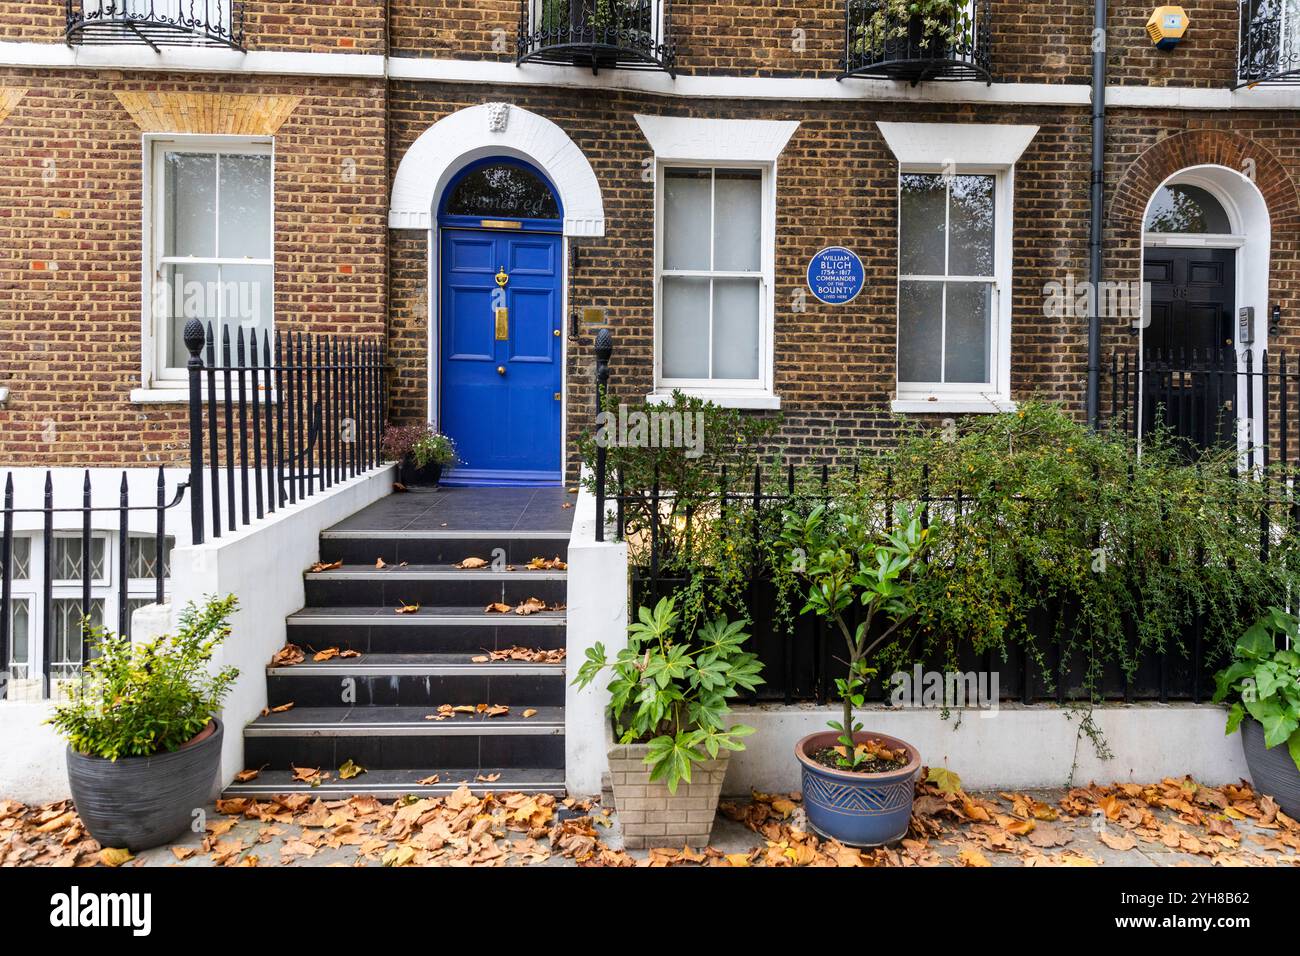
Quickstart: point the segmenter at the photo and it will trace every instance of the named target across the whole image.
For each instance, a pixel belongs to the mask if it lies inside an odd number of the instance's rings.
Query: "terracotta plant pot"
[[[422,467],[416,466],[413,460],[408,456],[401,462],[401,483],[409,487],[436,487],[440,480],[443,468],[442,463],[432,463]]]
[[[919,752],[910,744],[884,734],[864,731],[854,735],[855,743],[875,739],[891,749],[903,748],[911,756],[907,765],[895,771],[879,773],[859,773],[826,767],[812,759],[811,754],[838,744],[839,732],[825,731],[806,736],[795,745],[796,756],[801,765],[803,802],[810,826],[819,834],[855,847],[874,847],[896,842],[906,834],[913,804],[915,780],[921,767]]]
[[[191,827],[195,810],[206,807],[216,791],[223,735],[222,723],[215,717],[205,730],[176,751],[147,757],[121,758],[115,761],[67,750],[67,762],[70,787],[76,809],[88,832],[104,847],[125,848],[135,852],[171,842]]]
[[[692,764],[691,783],[681,782],[675,794],[669,792],[666,782],[650,780],[650,767],[643,762],[648,749],[646,744],[612,744],[608,751],[610,774],[615,806],[623,831],[625,848],[632,849],[690,846],[700,848],[708,845],[730,753],[722,749],[717,759]]]
[[[1300,771],[1293,760],[1285,743],[1272,748],[1266,748],[1262,724],[1247,716],[1240,726],[1244,753],[1255,790],[1274,798],[1284,813],[1293,818],[1300,819]]]

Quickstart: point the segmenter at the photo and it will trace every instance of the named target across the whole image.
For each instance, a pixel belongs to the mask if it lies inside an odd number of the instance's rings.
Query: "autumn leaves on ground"
[[[1189,779],[1070,789],[1053,800],[1016,792],[966,794],[954,774],[934,770],[920,783],[909,834],[895,847],[859,851],[808,833],[797,795],[754,794],[749,801],[723,801],[714,840],[726,846],[658,849],[634,854],[618,849],[616,815],[596,802],[514,793],[475,795],[465,786],[445,798],[408,798],[389,803],[366,797],[329,801],[303,793],[260,800],[245,798],[219,801],[203,832],[152,855],[100,847],[84,830],[68,800],[38,808],[0,800],[0,864],[7,866],[185,865],[232,866],[326,865],[445,866],[559,865],[596,866],[995,866],[1199,865],[1300,865],[1300,825],[1245,784],[1206,788]],[[735,830],[720,842],[718,829]]]

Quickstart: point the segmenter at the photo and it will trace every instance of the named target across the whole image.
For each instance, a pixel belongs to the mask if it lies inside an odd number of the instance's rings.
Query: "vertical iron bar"
[[[247,526],[250,522],[250,496],[248,466],[248,455],[246,377],[246,363],[244,329],[240,325],[236,330],[236,350],[238,367],[236,379],[239,392],[238,401],[238,424],[239,432],[241,507],[242,525]]]
[[[165,523],[167,506],[164,468],[160,466],[158,470],[156,505],[155,544],[155,603],[160,604],[164,603],[165,593],[165,564],[167,560]]]
[[[12,653],[12,568],[14,549],[14,530],[13,526],[14,512],[14,493],[12,472],[8,472],[6,480],[3,501],[3,523],[0,527],[0,672],[9,672]],[[8,695],[9,680],[0,680],[0,700],[5,700]]]
[[[81,608],[82,620],[80,650],[80,659],[83,664],[88,660],[88,634],[86,626],[91,614],[92,588],[91,548],[92,537],[91,482],[89,469],[85,469],[83,484],[82,531],[81,538],[82,582]]]
[[[51,473],[47,469],[44,491],[43,522],[42,534],[43,538],[42,631],[42,696],[47,700],[51,695],[51,666],[54,654],[53,639],[53,543],[54,539],[53,526],[53,490]]]
[[[279,407],[281,397],[275,394],[274,373],[270,343],[269,331],[263,329],[262,348],[262,355],[265,374],[265,399],[264,403],[265,421],[266,494],[268,513],[274,513],[279,505],[280,471],[280,460],[275,448],[275,408]]]
[[[220,499],[220,463],[217,414],[218,406],[216,384],[215,335],[212,323],[206,323],[205,336],[207,359],[208,448],[212,506],[212,535],[214,539],[222,537],[222,526]]]
[[[189,481],[191,527],[191,539],[193,544],[203,544],[204,538],[202,400],[202,374],[203,362],[200,354],[204,340],[202,323],[195,319],[189,319],[184,330],[184,339],[189,355],[187,366],[189,393],[189,442],[190,446]]]
[[[117,635],[129,634],[128,586],[129,568],[129,489],[127,472],[123,470],[120,484],[118,536],[118,618]]]
[[[221,335],[224,420],[225,434],[227,525],[230,531],[237,531],[236,501],[234,427],[231,360],[229,326],[223,325]]]
[[[255,490],[255,511],[257,519],[262,519],[265,514],[263,491],[263,474],[261,432],[261,411],[259,403],[260,374],[257,337],[254,329],[249,334],[249,346],[250,356],[252,444],[253,454],[253,482]],[[241,396],[243,393],[243,384],[241,380]]]
[[[314,342],[312,335],[306,334],[306,340],[304,362],[307,439],[304,455],[304,467],[306,474],[306,497],[315,495],[315,467],[313,461],[313,454],[320,439],[318,427],[316,429],[318,404],[315,389],[315,372],[313,360]]]

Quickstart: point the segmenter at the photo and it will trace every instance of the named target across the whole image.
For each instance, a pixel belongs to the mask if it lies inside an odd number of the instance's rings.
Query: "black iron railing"
[[[239,0],[66,0],[66,42],[71,45],[144,44],[156,50],[163,45],[216,46],[244,50],[244,3]]]
[[[1300,475],[1300,361],[1281,351],[1275,354],[1264,350],[1257,356],[1251,351],[1225,347],[1171,352],[1156,351],[1116,353],[1103,373],[1101,414],[1104,422],[1138,438],[1158,427],[1185,443],[1190,456],[1202,449],[1237,446],[1241,452],[1243,468],[1256,469],[1280,463]]]
[[[129,635],[132,604],[164,601],[171,543],[166,527],[166,515],[182,501],[188,485],[180,481],[169,494],[165,471],[159,467],[153,504],[131,504],[127,473],[123,472],[115,504],[95,504],[90,472],[86,470],[80,505],[57,502],[51,473],[46,471],[41,505],[19,505],[12,471],[6,477],[0,526],[0,700],[49,698],[56,681],[78,677],[82,663],[90,658],[90,632],[85,622],[111,627],[104,614],[106,596],[112,595],[116,603],[116,632]],[[151,533],[132,532],[131,515],[151,514]],[[98,516],[114,515],[116,560],[110,550],[110,530]],[[40,515],[40,528],[18,527],[24,516]],[[153,590],[140,593],[131,584],[152,577]],[[59,530],[68,523],[60,518],[81,519],[78,531]]]
[[[709,524],[720,525],[735,548],[728,560],[740,566],[741,586],[731,589],[727,614],[747,620],[751,649],[763,662],[765,684],[750,702],[826,703],[835,698],[835,680],[846,675],[841,640],[819,616],[798,611],[802,602],[791,603],[759,542],[779,533],[783,510],[831,500],[832,489],[871,471],[881,514],[888,516],[896,503],[908,503],[928,526],[941,522],[955,530],[985,507],[972,489],[950,488],[933,493],[930,465],[923,463],[904,479],[873,463],[869,455],[846,466],[793,461],[777,452],[742,472],[723,466],[701,480],[717,489],[683,506],[661,481],[657,464],[651,480],[633,488],[597,444],[592,476],[597,502],[597,535],[628,542],[631,607],[653,606],[659,598],[681,592],[694,582],[687,572],[693,542],[705,541]],[[1202,421],[1221,423],[1220,400],[1235,436],[1233,382],[1255,382],[1267,397],[1241,400],[1241,411],[1271,423],[1270,440],[1243,454],[1242,481],[1258,480],[1263,488],[1258,515],[1236,515],[1246,548],[1265,562],[1278,550],[1279,535],[1300,535],[1300,446],[1290,434],[1300,413],[1300,362],[1268,359],[1238,369],[1233,356],[1200,356],[1196,366],[1147,358],[1144,371],[1117,358],[1111,366],[1111,417],[1116,425],[1133,429],[1142,413],[1182,434],[1201,435],[1214,442],[1220,431],[1198,432]],[[1024,610],[1026,631],[1033,636],[1033,648],[1009,643],[1003,649],[978,652],[966,644],[958,650],[957,670],[997,676],[999,698],[1029,704],[1046,700],[1062,704],[1094,698],[1117,701],[1209,700],[1214,672],[1224,664],[1222,643],[1213,641],[1207,616],[1198,609],[1187,610],[1188,624],[1178,642],[1137,654],[1138,665],[1132,673],[1112,661],[1100,668],[1060,637],[1079,610],[1063,597],[1043,592],[1039,605]],[[607,410],[609,342],[597,344],[596,381]],[[1049,517],[1055,501],[1022,502]],[[1144,389],[1155,404],[1139,407],[1130,400]],[[925,670],[945,670],[950,662],[936,659],[923,664]],[[1125,632],[1136,635],[1137,620],[1125,611]],[[1178,375],[1189,390],[1177,400]],[[1116,514],[1116,527],[1129,527],[1126,515]],[[887,695],[877,686],[869,696],[878,701]]]
[[[222,327],[218,346],[212,325],[192,320],[186,326],[183,337],[188,350],[191,519],[193,544],[203,544],[208,533],[217,538],[380,465],[379,443],[385,411],[383,347],[380,341],[303,333],[247,334],[240,328]]]
[[[989,0],[958,0],[951,5],[949,13],[929,23],[919,16],[900,14],[888,0],[846,0],[844,77],[873,77],[917,83],[933,79],[992,81]]]
[[[661,69],[675,76],[675,52],[671,36],[668,0],[520,0],[517,63],[533,62],[590,67],[594,73],[602,68],[635,69]]]
[[[1300,84],[1300,4],[1293,0],[1239,0],[1239,28],[1238,85],[1273,84]]]

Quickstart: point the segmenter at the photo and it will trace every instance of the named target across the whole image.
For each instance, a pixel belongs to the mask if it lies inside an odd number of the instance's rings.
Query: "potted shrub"
[[[399,462],[399,481],[406,486],[436,486],[440,481],[443,468],[456,460],[455,445],[450,438],[440,433],[429,424],[412,425],[387,425],[381,437],[381,450],[385,457]]]
[[[231,597],[210,600],[201,610],[191,603],[180,617],[179,634],[140,644],[97,628],[92,631],[93,657],[84,667],[84,676],[67,701],[58,705],[50,721],[69,742],[67,760],[70,788],[77,811],[87,830],[102,846],[136,851],[167,843],[184,833],[192,824],[194,811],[210,802],[218,783],[223,727],[216,714],[239,672],[231,666],[210,674],[208,667],[215,650],[229,633],[228,619],[238,603]]]
[[[609,751],[612,786],[627,848],[708,844],[730,752],[744,750],[740,739],[754,732],[752,727],[726,724],[730,701],[742,690],[752,690],[762,683],[758,658],[742,648],[748,637],[740,621],[730,622],[721,617],[709,620],[692,633],[683,626],[673,598],[662,598],[653,610],[641,606],[637,622],[628,627],[628,645],[610,662],[601,643],[589,648],[575,683],[580,687],[589,686],[606,667],[614,673],[608,686],[611,697],[608,709],[616,741]]]
[[[1300,654],[1295,647],[1300,638],[1300,618],[1274,606],[1247,630],[1236,643],[1233,663],[1216,675],[1215,702],[1231,701],[1225,733],[1242,732],[1243,749],[1255,788],[1274,798],[1287,815],[1300,819]]]
[[[965,52],[973,46],[973,28],[972,5],[966,0],[859,0],[858,9],[854,11],[854,30],[850,52],[874,61],[941,58],[950,47]]]
[[[571,61],[576,65],[584,66],[594,64],[598,67],[611,67],[617,64],[619,57],[618,48],[648,50],[652,45],[651,28],[652,6],[649,0],[543,0],[540,16],[540,28],[545,36],[541,46],[568,44],[577,46],[588,45],[600,48],[590,52],[575,50]]]
[[[867,682],[877,672],[868,663],[871,654],[914,614],[912,578],[928,536],[917,517],[898,507],[892,529],[875,530],[870,515],[861,514],[847,499],[834,509],[819,504],[806,514],[790,510],[783,513],[782,541],[790,551],[794,572],[807,587],[803,613],[813,612],[828,620],[844,640],[848,675],[835,681],[842,704],[842,720],[829,722],[830,731],[811,734],[797,742],[794,753],[801,766],[803,800],[810,825],[821,835],[855,846],[877,846],[900,840],[907,832],[914,795],[914,782],[921,765],[918,749],[904,741],[866,729],[854,719],[854,708],[864,705]],[[860,608],[856,628],[849,624],[851,608]]]

